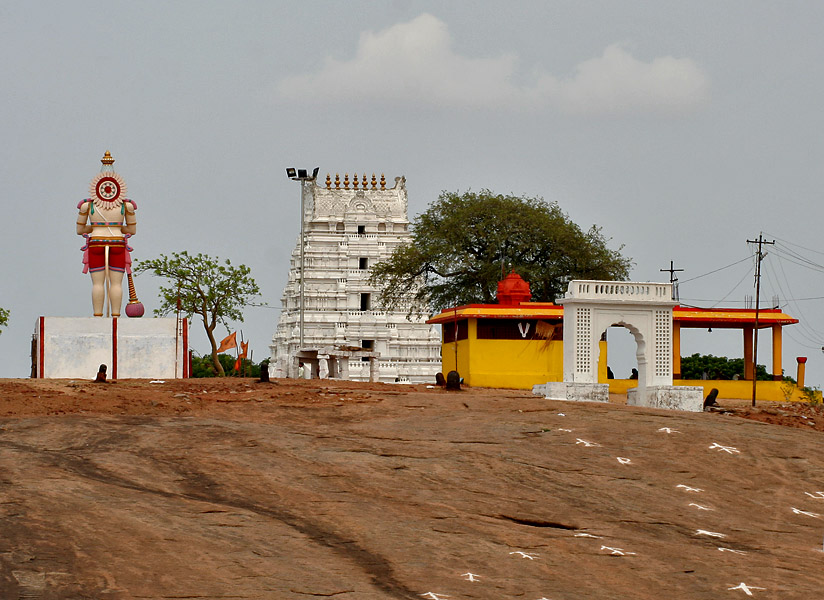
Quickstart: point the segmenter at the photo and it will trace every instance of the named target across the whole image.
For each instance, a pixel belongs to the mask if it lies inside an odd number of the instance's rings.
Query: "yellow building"
[[[531,389],[534,385],[563,380],[563,307],[553,303],[529,302],[529,285],[516,274],[512,273],[498,285],[498,304],[474,304],[446,309],[427,322],[442,325],[442,364],[444,373],[457,369],[468,386],[519,389]],[[673,310],[673,372],[675,385],[702,386],[707,394],[711,388],[718,388],[720,398],[752,398],[753,352],[756,311],[752,309],[709,309],[675,306]],[[742,380],[681,380],[680,331],[684,328],[729,328],[742,330],[745,372]],[[772,366],[773,381],[758,381],[757,399],[781,401],[787,399],[787,390],[782,381],[782,327],[799,322],[777,309],[760,309],[758,313],[758,328],[772,330]],[[610,392],[623,393],[638,383],[632,379],[607,379],[607,341],[600,341],[599,382],[610,384]],[[793,399],[801,399],[800,392],[794,391]]]

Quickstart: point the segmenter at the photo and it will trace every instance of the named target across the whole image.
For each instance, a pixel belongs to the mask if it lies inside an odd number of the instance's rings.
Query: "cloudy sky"
[[[520,1],[302,1],[31,2],[0,0],[0,135],[0,197],[5,214],[0,267],[0,305],[11,310],[10,326],[0,335],[0,377],[23,377],[29,374],[29,343],[37,316],[90,316],[90,280],[81,273],[81,239],[75,235],[75,211],[108,148],[139,207],[134,259],[185,249],[249,264],[271,308],[249,308],[242,328],[257,361],[267,356],[298,225],[298,186],[286,178],[284,167],[320,168],[322,173],[364,172],[407,177],[412,217],[445,190],[487,189],[554,200],[583,228],[596,223],[634,261],[633,280],[663,281],[671,259],[680,272],[682,302],[702,306],[740,306],[753,292],[753,238],[776,240],[764,262],[763,305],[777,303],[803,323],[785,330],[784,368],[795,375],[795,356],[808,355],[808,383],[824,384],[824,257],[822,253],[824,133],[821,104],[824,82],[823,2]],[[740,332],[685,333],[683,351],[741,356]],[[135,283],[146,307],[156,306],[157,279],[143,274]],[[205,336],[193,328],[194,349],[206,352]],[[760,357],[769,359],[769,337],[762,336]],[[618,377],[631,364],[615,362]]]

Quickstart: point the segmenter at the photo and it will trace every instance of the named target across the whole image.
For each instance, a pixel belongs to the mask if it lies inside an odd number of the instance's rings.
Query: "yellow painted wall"
[[[729,399],[752,399],[752,381],[742,380],[689,380],[679,379],[673,381],[674,385],[703,387],[705,398],[714,387],[720,391],[717,397]],[[781,402],[792,401],[805,401],[798,388],[794,388],[792,396],[788,399],[784,392],[783,381],[758,381],[756,388],[756,400]],[[625,394],[627,389],[637,387],[637,380],[621,379],[609,380],[610,393]]]
[[[563,341],[523,340],[479,340],[471,338],[467,340],[459,340],[458,345],[458,371],[468,386],[514,389],[532,389],[533,385],[563,380]],[[442,346],[442,357],[443,373],[447,373],[455,368],[455,347],[453,342]],[[475,332],[470,321],[470,336],[474,336]]]
[[[517,389],[532,389],[533,385],[563,380],[563,341],[527,340],[472,340],[473,346],[466,383],[472,386]]]

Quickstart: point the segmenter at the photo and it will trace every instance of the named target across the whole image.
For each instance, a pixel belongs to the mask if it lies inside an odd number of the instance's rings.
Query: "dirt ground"
[[[88,599],[163,598],[516,599],[820,598],[824,554],[824,461],[821,451],[824,411],[819,407],[720,400],[722,412],[693,414],[626,407],[621,396],[604,405],[549,401],[521,391],[478,389],[451,392],[418,386],[282,380],[268,384],[229,378],[158,382],[132,380],[106,384],[64,380],[0,380],[0,598]]]

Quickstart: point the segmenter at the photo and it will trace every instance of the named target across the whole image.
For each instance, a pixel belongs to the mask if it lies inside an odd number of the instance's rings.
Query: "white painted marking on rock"
[[[535,560],[540,555],[536,553],[528,553],[521,551],[512,551],[514,552],[509,552],[510,555],[514,555],[516,554],[521,556],[522,558],[531,560]]]
[[[726,536],[727,535],[721,533],[708,531],[706,530],[705,530],[700,529],[696,530],[696,535],[706,535],[711,537],[720,538],[725,538]]]
[[[582,444],[586,447],[599,447],[600,445],[596,443],[587,441],[579,438],[577,438],[576,445],[581,444]]]
[[[815,518],[820,518],[821,515],[811,512],[801,510],[793,507],[792,509],[791,509],[794,514],[798,514],[808,516]]]
[[[754,586],[750,586],[743,582],[737,586],[728,588],[728,590],[736,590],[740,589],[745,592],[749,596],[753,596],[751,589],[752,590],[764,590],[767,588],[758,587]]]
[[[730,454],[737,454],[741,452],[737,448],[730,446],[724,446],[716,442],[712,444],[714,445],[709,446],[709,449],[717,449],[726,452]]]
[[[622,457],[616,457],[618,462],[623,465],[631,464],[631,459]]]
[[[610,551],[611,555],[625,556],[626,555],[636,555],[636,553],[626,551],[620,548],[606,546],[602,545],[600,550],[606,550]]]

